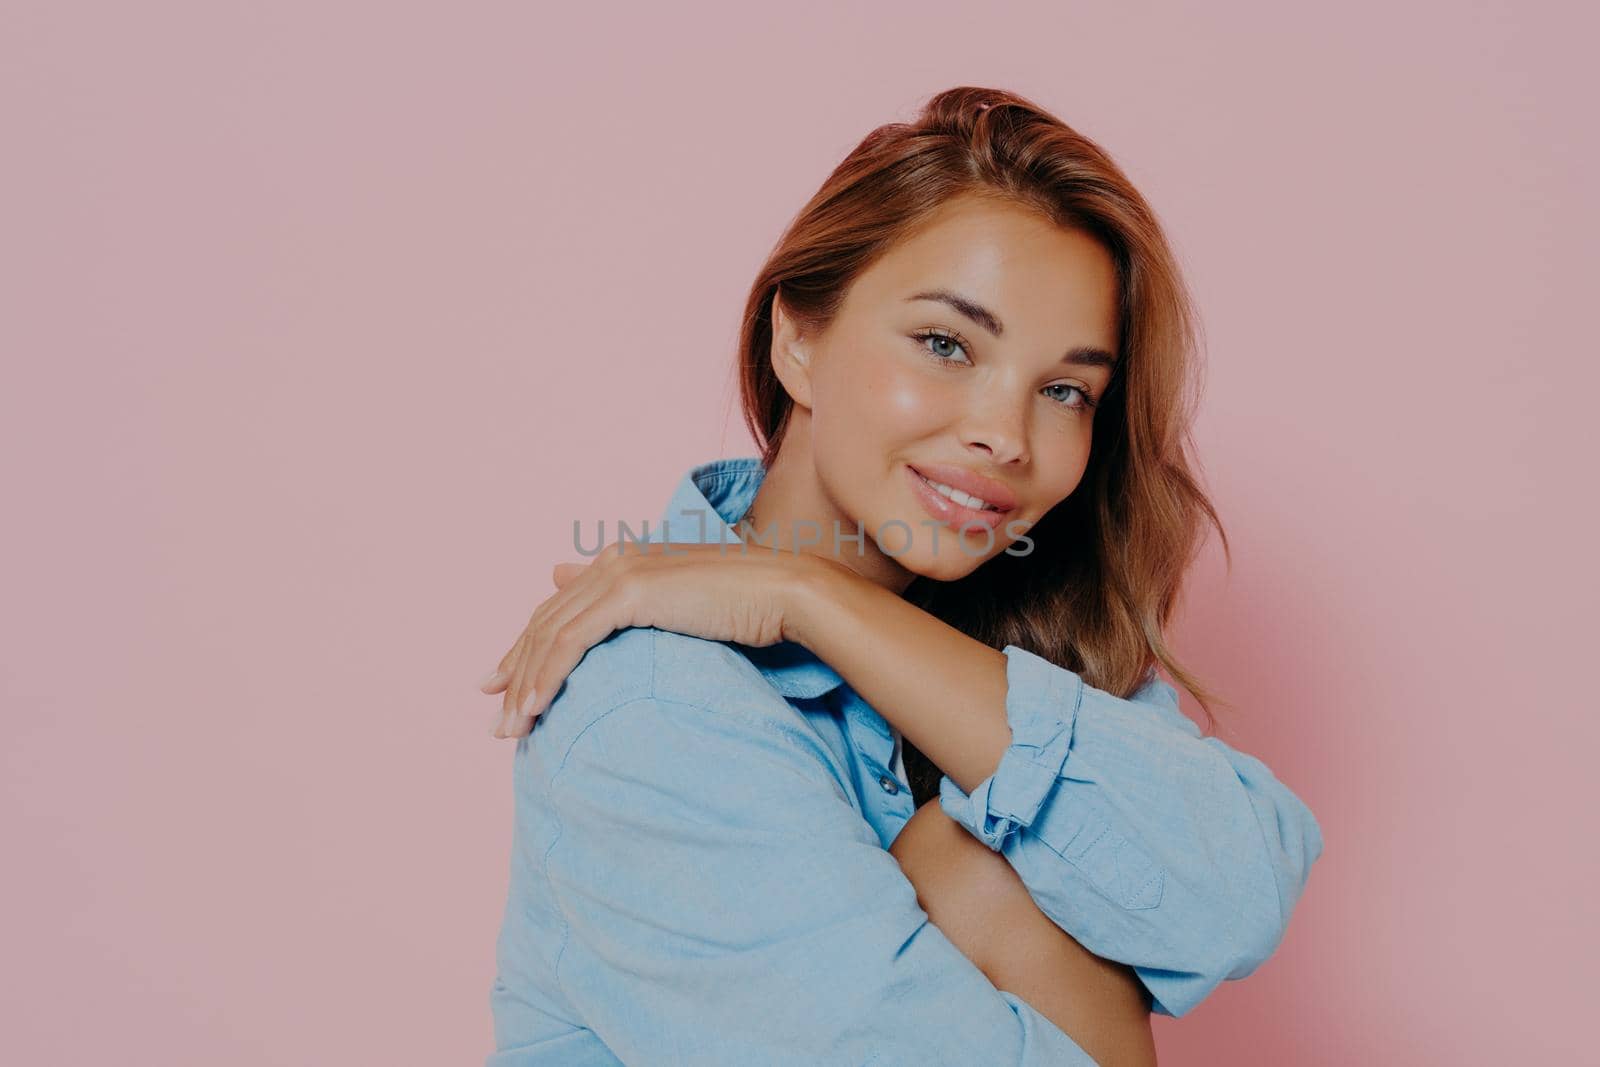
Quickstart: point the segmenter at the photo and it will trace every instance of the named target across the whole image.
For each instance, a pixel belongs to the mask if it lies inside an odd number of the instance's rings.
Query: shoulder
[[[626,708],[629,715],[648,705],[670,705],[780,731],[804,729],[804,717],[777,692],[753,663],[731,645],[651,627],[632,627],[615,632],[589,649],[566,678],[528,738],[552,764],[559,764],[575,742],[603,719]]]
[[[623,814],[633,821],[641,811],[670,812],[680,819],[736,826],[803,828],[818,833],[817,801],[837,800],[850,810],[843,772],[808,718],[785,699],[748,658],[730,645],[643,626],[619,632],[589,650],[519,750],[518,772],[570,820],[592,818],[599,824]]]

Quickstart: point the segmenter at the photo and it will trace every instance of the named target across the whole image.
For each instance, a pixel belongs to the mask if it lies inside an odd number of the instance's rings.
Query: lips
[[[1015,510],[1018,502],[1014,493],[1003,483],[958,466],[940,464],[925,463],[907,466],[928,481],[942,483],[994,506],[1000,512]]]
[[[915,493],[926,511],[936,519],[960,530],[971,527],[995,529],[1004,521],[1010,509],[1003,511],[985,509],[979,510],[956,503],[933,488],[928,479],[915,468],[907,465],[904,469]]]

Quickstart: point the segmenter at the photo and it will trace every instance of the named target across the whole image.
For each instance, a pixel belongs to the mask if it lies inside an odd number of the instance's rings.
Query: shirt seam
[[[762,726],[782,739],[783,744],[802,754],[809,755],[783,727],[767,718],[747,715],[731,710],[658,695],[656,688],[656,646],[660,631],[652,630],[650,649],[650,677],[649,690],[646,694],[622,699],[584,726],[566,747],[560,762],[551,776],[548,791],[550,813],[555,823],[555,833],[542,858],[542,874],[562,924],[561,941],[556,954],[553,971],[557,989],[577,1008],[561,979],[561,967],[570,938],[571,921],[549,873],[549,858],[565,833],[555,788],[572,754],[588,732],[613,714],[634,704],[647,701],[689,708],[701,713],[726,715],[747,723]]]
[[[556,784],[575,748],[588,731],[615,712],[635,701],[650,698],[646,696],[625,698],[615,704],[584,727],[567,746],[557,767],[551,776],[548,788],[550,812],[555,824],[555,833],[541,860],[542,875],[562,922],[561,941],[552,967],[557,989],[571,1002],[572,998],[562,983],[560,969],[570,937],[570,920],[550,877],[549,858],[565,832],[555,794]],[[650,677],[648,693],[655,694],[656,634],[653,630],[650,634]]]
[[[736,468],[721,469],[702,473],[698,481],[706,482],[713,481],[722,481],[737,478],[747,477],[752,473],[752,469]]]
[[[551,898],[562,921],[562,934],[553,969],[557,988],[571,1001],[571,996],[562,983],[561,966],[570,937],[570,919],[549,874],[549,857],[565,833],[556,796],[556,785],[572,753],[588,732],[611,715],[635,702],[652,699],[649,695],[624,698],[609,708],[582,729],[567,746],[560,763],[551,776],[549,788],[550,811],[556,825],[556,832],[545,851],[542,862],[544,879],[551,892]],[[652,647],[651,668],[653,690],[654,656]]]
[[[728,466],[721,466],[703,472],[693,480],[698,487],[700,483],[720,482],[737,479],[747,479],[759,469],[758,464],[751,464],[747,460],[732,459],[723,461]]]

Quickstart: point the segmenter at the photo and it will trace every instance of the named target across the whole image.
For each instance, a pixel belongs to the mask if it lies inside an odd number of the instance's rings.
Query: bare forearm
[[[830,564],[817,570],[799,589],[785,624],[785,635],[809,649],[836,670],[855,691],[967,793],[995,772],[1012,736],[1006,720],[1006,657],[881,587]]]

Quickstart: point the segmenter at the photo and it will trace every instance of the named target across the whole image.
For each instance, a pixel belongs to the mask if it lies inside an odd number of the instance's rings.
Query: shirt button
[[[899,783],[892,777],[887,774],[879,777],[880,786],[888,793],[892,795],[899,791]]]

